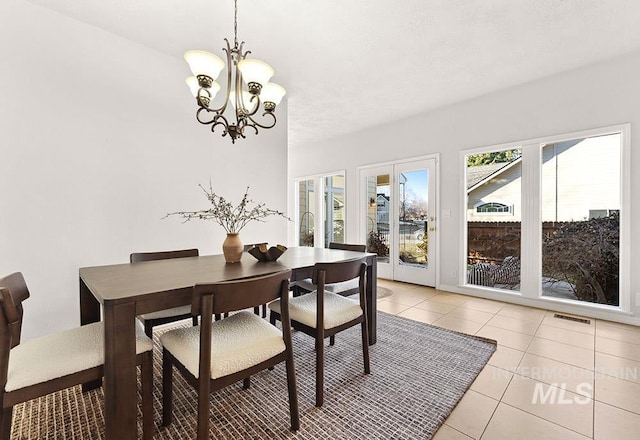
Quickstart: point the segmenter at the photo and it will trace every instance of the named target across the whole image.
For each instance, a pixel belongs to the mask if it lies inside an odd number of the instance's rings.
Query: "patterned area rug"
[[[326,348],[325,404],[321,409],[314,406],[314,352],[312,338],[294,331],[294,347],[300,411],[301,428],[296,434],[290,431],[285,369],[283,364],[254,376],[250,390],[243,390],[240,383],[211,395],[210,439],[246,439],[430,439],[453,409],[496,349],[495,341],[462,334],[380,312],[378,316],[378,341],[371,349],[371,375],[364,375],[360,341],[359,326],[337,335],[335,346]],[[83,395],[79,386],[14,407],[12,439],[104,439],[103,396],[101,389]],[[154,376],[155,439],[195,439],[197,394],[186,384],[178,373],[174,373],[174,423],[168,428],[161,427],[161,353],[156,336]],[[139,436],[141,436],[141,422],[139,413]]]

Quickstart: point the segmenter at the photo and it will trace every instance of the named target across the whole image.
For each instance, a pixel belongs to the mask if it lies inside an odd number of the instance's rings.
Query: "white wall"
[[[202,254],[220,253],[225,232],[217,225],[201,222],[183,224],[179,218],[161,219],[168,211],[205,209],[208,204],[196,184],[212,181],[215,189],[229,199],[239,201],[246,186],[251,186],[250,196],[274,209],[286,210],[287,137],[286,106],[279,108],[278,127],[234,144],[195,121],[195,103],[183,81],[189,72],[184,60],[167,56],[21,0],[0,1],[0,52],[3,56],[0,73],[0,277],[19,270],[24,273],[32,295],[25,305],[25,339],[79,324],[78,267],[128,262],[129,252],[198,247]],[[249,225],[241,234],[243,240],[286,243],[287,221],[279,218],[265,223]]]
[[[362,241],[357,235],[358,224],[357,201],[358,193],[357,166],[414,157],[440,152],[440,210],[450,210],[451,218],[440,222],[439,228],[440,238],[439,278],[441,289],[457,290],[462,247],[461,218],[464,214],[461,196],[464,187],[460,151],[485,146],[499,146],[506,143],[631,122],[631,170],[640,169],[640,137],[635,135],[640,124],[640,75],[640,51],[632,54],[509,89],[391,123],[368,131],[313,144],[289,146],[289,171],[292,178],[343,168],[347,169],[347,241]],[[637,270],[630,274],[631,304],[636,323],[640,323],[640,304],[636,305],[633,292],[640,291],[640,275]],[[640,260],[640,236],[633,226],[628,241],[631,264]],[[632,197],[629,215],[631,225],[638,224],[640,201]],[[640,189],[640,173],[631,173],[631,194]],[[621,315],[608,315],[610,319],[631,320]],[[495,298],[506,299],[506,296],[486,294]]]

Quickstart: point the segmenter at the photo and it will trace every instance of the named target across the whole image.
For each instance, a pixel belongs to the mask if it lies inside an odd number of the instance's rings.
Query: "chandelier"
[[[243,51],[244,42],[238,44],[237,31],[237,0],[234,0],[234,43],[233,48],[225,37],[226,47],[222,49],[226,54],[227,79],[226,88],[226,97],[219,107],[213,106],[213,100],[222,87],[216,81],[226,63],[214,54],[200,50],[189,50],[183,55],[194,76],[187,77],[186,82],[197,102],[196,120],[202,124],[211,126],[212,133],[218,125],[223,127],[222,137],[229,135],[233,144],[238,137],[245,138],[244,130],[249,126],[258,135],[258,128],[268,129],[274,127],[276,123],[275,109],[287,91],[282,86],[268,81],[274,74],[273,68],[263,61],[246,58],[250,51]],[[224,115],[229,106],[231,111]]]

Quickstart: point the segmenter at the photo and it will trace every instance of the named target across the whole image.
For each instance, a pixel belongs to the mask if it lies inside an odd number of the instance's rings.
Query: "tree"
[[[386,237],[380,232],[371,230],[368,237],[367,244],[367,252],[376,253],[378,257],[389,257],[389,247],[386,241]]]
[[[564,223],[553,233],[544,238],[542,251],[543,274],[550,278],[569,282],[574,288],[574,293],[580,300],[612,305],[619,305],[619,216],[616,211],[607,217],[597,218],[586,221],[574,221]]]
[[[510,149],[506,150],[488,153],[484,153],[473,155],[467,155],[467,166],[470,167],[482,165],[486,165],[496,163],[504,163],[513,161],[521,156],[521,149]]]

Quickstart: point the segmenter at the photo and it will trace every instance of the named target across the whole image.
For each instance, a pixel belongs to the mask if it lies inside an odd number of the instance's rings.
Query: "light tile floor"
[[[392,296],[378,300],[378,310],[453,330],[498,340],[498,348],[469,390],[435,436],[433,440],[503,440],[508,439],[531,440],[569,440],[574,439],[625,440],[640,439],[640,328],[591,318],[588,324],[554,318],[554,312],[445,292],[429,288],[379,279],[379,284],[394,291]]]

